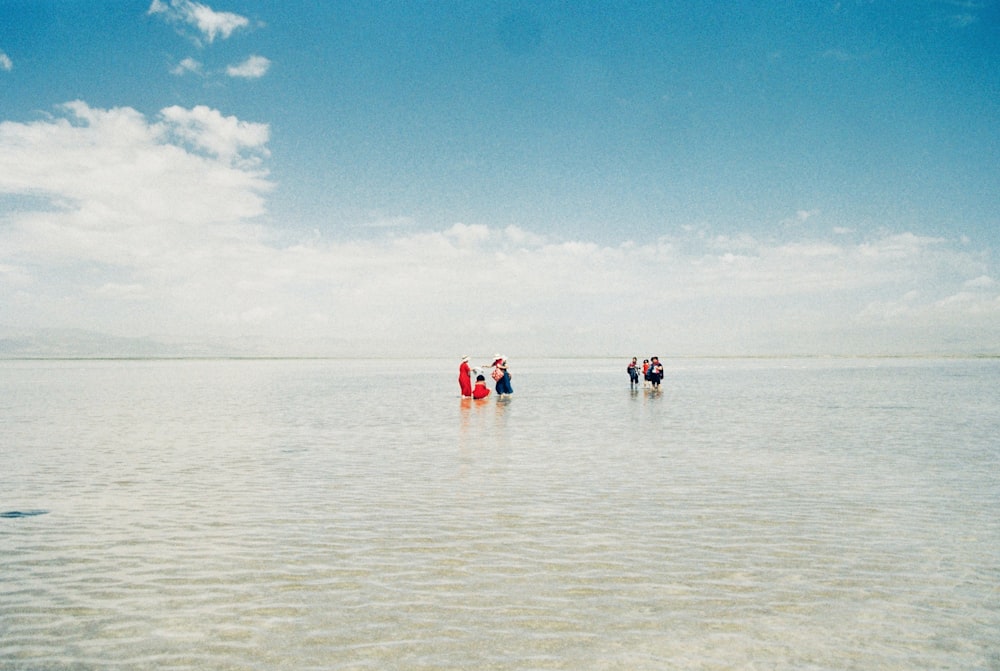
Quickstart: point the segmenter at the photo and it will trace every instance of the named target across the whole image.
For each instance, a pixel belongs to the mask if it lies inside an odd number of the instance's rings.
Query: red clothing
[[[470,374],[471,374],[468,362],[464,361],[460,364],[459,372],[459,376],[458,380],[460,385],[461,393],[463,397],[471,396],[473,392]]]
[[[473,398],[477,399],[481,399],[487,397],[490,393],[490,389],[486,385],[484,381],[480,381],[476,383],[476,384],[474,389],[472,393]]]

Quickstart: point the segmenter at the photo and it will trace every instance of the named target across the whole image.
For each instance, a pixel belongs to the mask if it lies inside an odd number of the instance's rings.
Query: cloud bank
[[[267,195],[276,187],[266,170],[268,126],[243,121],[206,107],[168,107],[151,119],[130,108],[96,109],[78,100],[60,107],[56,115],[28,123],[0,122],[0,313],[8,328],[80,328],[120,337],[146,337],[185,344],[224,343],[232,354],[371,356],[451,356],[457,352],[502,350],[512,355],[837,354],[996,353],[1000,323],[1000,297],[992,257],[959,241],[888,231],[862,238],[842,221],[825,234],[779,225],[783,239],[725,238],[707,228],[682,230],[642,244],[626,240],[611,246],[536,235],[529,226],[497,228],[485,223],[456,223],[443,230],[421,230],[419,224],[373,229],[347,222],[332,222],[368,237],[325,239],[305,222],[265,223]]]

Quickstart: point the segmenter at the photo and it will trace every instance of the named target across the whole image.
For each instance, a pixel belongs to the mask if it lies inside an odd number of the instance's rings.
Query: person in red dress
[[[472,393],[473,399],[482,399],[490,395],[490,390],[485,381],[485,377],[482,375],[478,375],[476,379],[476,383]]]
[[[469,397],[473,395],[473,392],[471,380],[471,373],[468,356],[464,356],[461,361],[458,380],[459,382],[462,397]]]

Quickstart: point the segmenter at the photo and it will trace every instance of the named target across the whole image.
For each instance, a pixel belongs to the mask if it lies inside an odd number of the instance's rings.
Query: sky
[[[862,0],[734,3],[667,1],[296,2],[289,0],[0,0],[0,355],[101,354],[430,357],[646,356],[1000,354],[1000,0]]]

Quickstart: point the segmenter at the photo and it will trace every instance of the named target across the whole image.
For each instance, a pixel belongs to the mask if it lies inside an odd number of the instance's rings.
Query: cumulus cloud
[[[7,54],[1,51],[0,52],[0,70],[7,71],[11,71],[13,68],[13,62]]]
[[[526,228],[459,223],[428,231],[404,218],[361,239],[332,241],[259,223],[271,183],[264,169],[269,129],[205,107],[170,107],[151,119],[129,108],[96,109],[78,101],[64,106],[56,116],[29,123],[0,122],[0,194],[30,196],[22,207],[0,214],[0,315],[21,325],[68,326],[128,336],[142,335],[190,340],[222,339],[251,353],[331,355],[452,354],[478,342],[518,354],[619,354],[626,350],[690,353],[848,353],[932,351],[961,344],[969,349],[995,347],[1000,308],[989,259],[954,240],[905,233],[883,234],[859,241],[811,236],[779,243],[748,236],[720,236],[693,229],[640,244],[628,241],[610,245],[546,237]]]
[[[189,0],[153,0],[148,11],[148,15],[159,15],[169,22],[192,26],[197,29],[201,37],[209,43],[213,42],[217,36],[227,40],[235,31],[249,27],[250,22],[247,18],[240,15],[228,12],[218,12],[203,4]]]
[[[18,211],[4,242],[12,254],[127,265],[158,250],[171,250],[208,231],[245,221],[264,212],[264,194],[272,187],[265,172],[254,164],[266,150],[267,126],[243,123],[212,110],[168,108],[152,123],[132,108],[95,109],[78,100],[60,107],[60,116],[30,123],[0,122],[0,193],[32,195],[46,207]]]
[[[229,66],[226,71],[229,76],[234,77],[250,79],[254,79],[262,77],[266,74],[272,62],[264,56],[252,55],[241,63]]]

